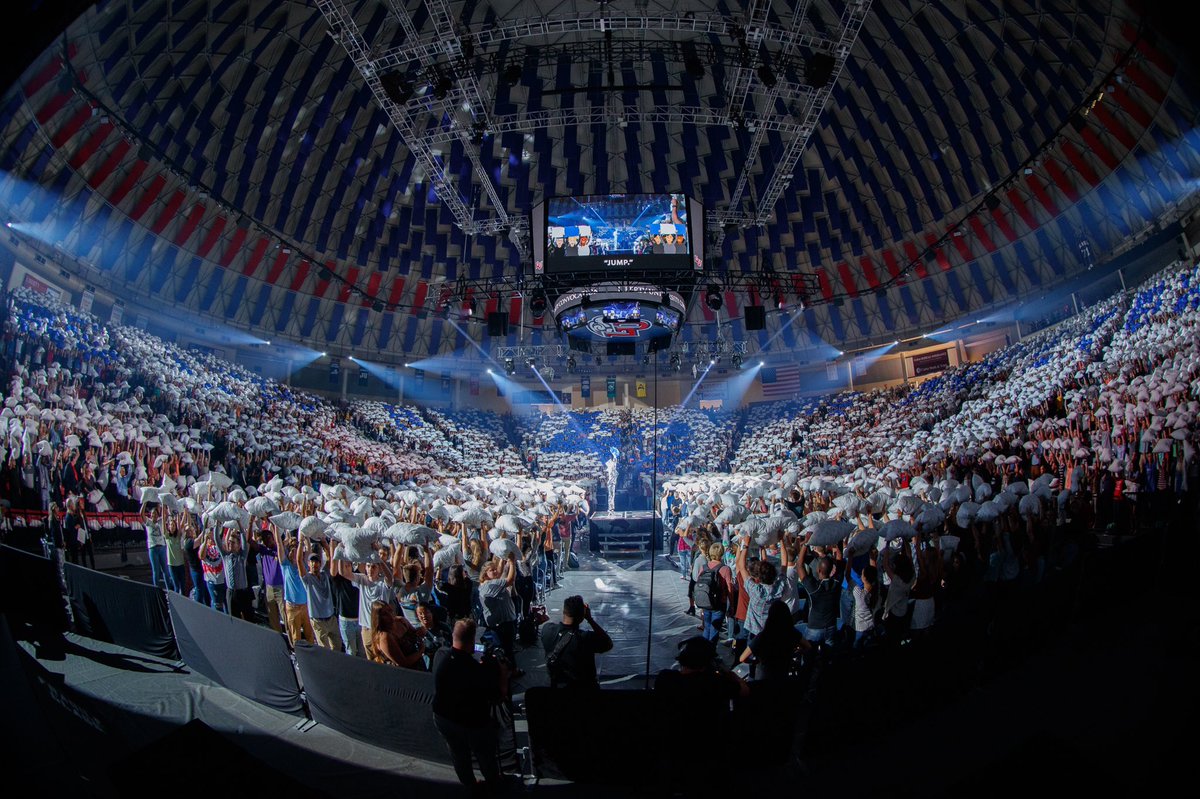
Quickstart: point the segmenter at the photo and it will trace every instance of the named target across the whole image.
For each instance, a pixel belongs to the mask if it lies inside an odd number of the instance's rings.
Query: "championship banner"
[[[418,389],[423,388],[425,374],[424,370],[417,369],[413,371],[416,384]]]
[[[918,377],[943,371],[949,368],[949,349],[913,356],[911,360],[913,372],[913,376]]]
[[[94,301],[94,292],[90,290],[85,290],[82,294],[80,302],[80,311],[83,313],[91,313]]]
[[[443,394],[449,394],[451,390],[451,376],[444,372],[441,376],[441,390]]]
[[[615,376],[610,376],[606,378],[607,396],[609,400],[615,400],[617,396],[617,380]]]
[[[647,384],[645,380],[636,380],[636,396],[639,398],[645,398],[647,395]]]
[[[112,307],[110,318],[110,323],[116,325],[121,324],[123,319],[123,306],[117,302]]]
[[[827,366],[827,380],[834,381],[838,380],[838,365],[836,361],[831,361]]]
[[[469,380],[469,394],[472,396],[478,396],[480,391],[479,379],[473,375]]]
[[[581,392],[581,398],[590,398],[591,394],[590,381],[590,376],[585,375],[580,378]]]

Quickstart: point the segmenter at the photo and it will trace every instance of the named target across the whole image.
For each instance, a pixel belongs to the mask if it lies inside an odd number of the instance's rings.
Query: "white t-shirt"
[[[395,598],[395,590],[393,584],[385,577],[373,582],[365,575],[355,573],[351,575],[352,582],[359,587],[359,624],[362,629],[370,632],[372,604],[376,601],[380,601],[390,604],[394,604]]]

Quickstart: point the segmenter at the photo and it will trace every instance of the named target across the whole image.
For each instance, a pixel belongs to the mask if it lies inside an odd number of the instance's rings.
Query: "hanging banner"
[[[640,379],[636,381],[636,396],[639,398],[647,398],[647,384],[645,380]]]
[[[90,290],[85,290],[82,294],[80,302],[80,311],[86,314],[91,313],[94,301],[94,292]]]
[[[861,377],[865,375],[867,367],[866,360],[862,358],[856,358],[854,361],[854,375],[857,377]]]
[[[478,396],[480,391],[479,379],[473,375],[469,380],[469,392],[471,396]]]
[[[606,380],[607,396],[610,401],[615,400],[617,396],[617,378],[614,376],[608,376]]]
[[[913,356],[911,360],[913,377],[918,377],[943,371],[949,368],[949,349]]]
[[[115,302],[111,310],[110,321],[111,324],[118,325],[122,323],[123,317],[123,305]]]
[[[585,375],[580,378],[581,392],[581,398],[590,398],[591,394],[590,381],[590,376]]]
[[[451,375],[444,373],[441,376],[441,390],[443,394],[449,394],[451,391]]]
[[[834,381],[838,380],[838,365],[836,361],[831,361],[827,366],[827,380]]]
[[[135,326],[140,329],[145,330],[148,328],[148,319],[145,315],[141,314],[137,314],[135,317]]]
[[[425,374],[424,370],[416,369],[418,370],[414,370],[414,376],[416,384],[419,389],[423,388]]]

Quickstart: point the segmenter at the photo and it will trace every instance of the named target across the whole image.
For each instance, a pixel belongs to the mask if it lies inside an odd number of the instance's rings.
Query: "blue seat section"
[[[232,290],[225,304],[224,315],[227,319],[233,319],[241,306],[243,296],[244,296],[249,278],[244,275],[238,275],[234,280]]]
[[[181,302],[187,299],[194,289],[204,268],[204,262],[197,256],[192,256],[191,262],[187,264],[187,280],[183,280],[179,281],[179,286],[175,286],[175,302]]]
[[[346,303],[336,301],[331,303],[331,311],[325,337],[327,341],[336,341],[342,325],[342,321],[346,310]]]
[[[890,304],[888,300],[888,294],[881,295],[875,295],[875,301],[879,310],[881,320],[886,330],[890,331],[894,331],[896,327]]]
[[[428,352],[431,356],[437,354],[439,351],[443,334],[443,328],[447,325],[443,319],[434,318],[431,322],[429,344]]]
[[[907,315],[911,324],[915,325],[919,323],[919,315],[912,296],[910,286],[906,285],[901,285],[898,289],[906,315]]]
[[[942,316],[943,310],[942,299],[934,284],[934,280],[931,278],[920,281],[923,286],[929,303],[935,317]]]
[[[974,260],[967,264],[976,288],[979,292],[984,304],[991,304],[993,301],[993,296],[980,264],[979,260]]]
[[[37,122],[31,118],[13,137],[9,146],[0,151],[0,169],[6,172],[12,172],[16,166],[20,157],[29,146],[37,132]],[[4,109],[0,109],[0,113],[6,119],[11,119],[16,110],[12,107],[20,104],[9,103]],[[15,94],[14,98],[20,96]]]
[[[1044,227],[1037,229],[1035,233],[1039,252],[1049,265],[1056,276],[1061,277],[1065,275],[1066,269],[1061,256],[1061,250],[1051,242],[1049,234]]]
[[[304,312],[300,327],[300,334],[305,337],[311,336],[316,323],[317,315],[322,299],[310,295],[308,305]]]
[[[351,341],[352,346],[357,347],[361,346],[365,333],[368,319],[369,309],[360,307],[356,312],[356,317],[352,328]]]
[[[283,298],[278,315],[275,321],[275,330],[282,333],[287,327],[289,321],[291,320],[293,307],[298,296],[297,292],[288,290],[284,292]]]
[[[166,253],[162,254],[153,266],[150,284],[150,293],[155,294],[160,292],[170,277],[176,263],[182,264],[189,257],[181,248],[171,245]],[[87,227],[92,227],[93,231],[92,236],[94,237],[100,226],[96,219]],[[90,248],[81,247],[80,251],[86,253]]]
[[[989,256],[994,271],[998,279],[1008,295],[1017,295],[1017,290],[1012,274],[1008,266],[1001,255],[1000,250]]]
[[[862,334],[865,337],[871,335],[870,324],[861,298],[855,298],[850,301],[854,314],[855,319]]]
[[[254,327],[258,327],[260,325],[270,298],[273,287],[266,283],[261,283],[249,315],[249,324]]]
[[[281,119],[276,123],[274,144],[271,151],[269,164],[283,164],[285,149],[297,136],[296,122],[318,77],[327,66],[336,43],[330,36],[322,36],[317,41],[305,72],[300,77],[291,95],[291,99]],[[285,191],[276,193],[277,213],[270,216],[260,200],[260,208],[264,209],[260,218],[279,229],[283,229],[291,213],[294,204],[300,202],[301,179],[305,162],[312,149],[312,133],[314,128],[310,127],[301,138],[301,144],[291,169],[287,173]],[[276,72],[282,76],[290,65],[285,60]],[[325,93],[336,95],[335,90]],[[316,122],[315,116],[310,125]],[[271,193],[265,192],[264,197]]]
[[[420,320],[417,316],[409,316],[406,323],[402,344],[403,351],[408,352],[412,350],[414,345],[417,331]]]
[[[951,296],[962,312],[969,308],[969,304],[958,275],[957,271],[952,270],[944,273],[945,278],[949,287]]]
[[[202,312],[210,312],[214,301],[227,275],[226,271],[217,267],[210,267],[207,281],[203,282],[204,292],[200,298],[199,307]]]
[[[841,315],[841,309],[835,304],[827,304],[830,321],[836,340],[845,340],[846,336],[845,329]]]
[[[378,335],[376,341],[376,348],[382,351],[386,350],[391,340],[392,330],[396,314],[395,312],[387,312],[381,315]]]
[[[152,256],[152,248],[157,237],[148,231],[144,231],[126,263],[124,279],[132,283],[138,280]]]

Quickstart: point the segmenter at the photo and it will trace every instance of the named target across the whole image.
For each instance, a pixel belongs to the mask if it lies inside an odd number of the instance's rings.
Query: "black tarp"
[[[171,627],[165,593],[161,588],[106,574],[73,564],[66,564],[64,570],[66,585],[73,612],[76,632],[81,635],[166,659],[179,659],[179,653]]]
[[[45,630],[62,632],[68,630],[68,620],[58,565],[47,558],[7,546],[0,546],[0,612],[5,613],[14,624],[28,623]]]
[[[281,634],[212,609],[173,592],[168,593],[171,620],[181,658],[193,670],[243,696],[283,712],[302,715],[304,710],[296,675],[286,643]]]
[[[449,763],[449,754],[443,739],[434,726],[432,712],[434,685],[433,674],[382,665],[300,642],[295,652],[311,715],[314,720],[347,735],[374,745],[421,759]]]

